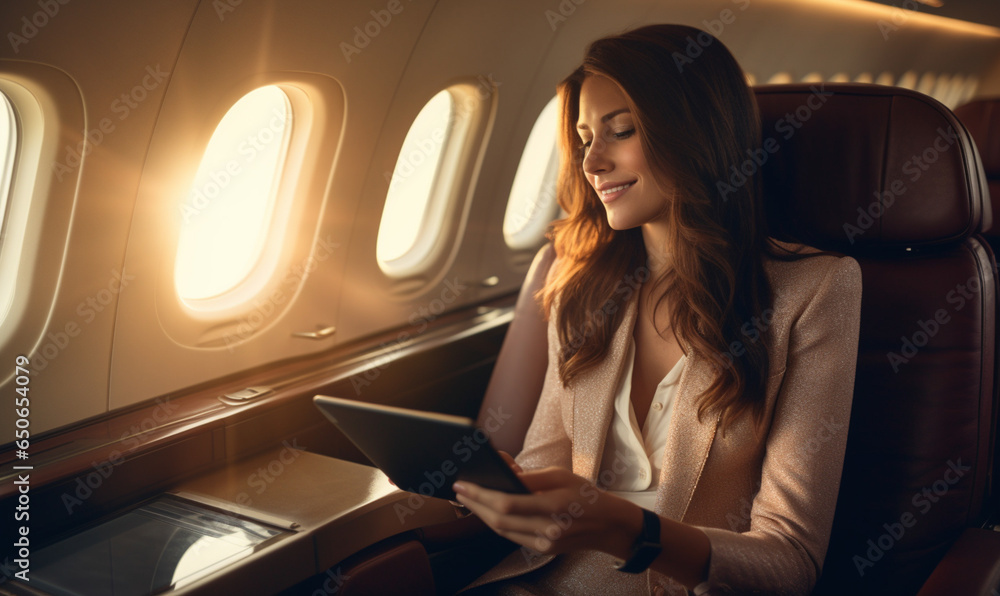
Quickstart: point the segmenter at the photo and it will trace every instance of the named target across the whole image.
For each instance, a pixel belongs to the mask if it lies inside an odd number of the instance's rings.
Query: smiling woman
[[[845,420],[850,410],[860,318],[860,271],[855,261],[768,239],[755,172],[723,195],[715,184],[762,144],[757,108],[743,73],[726,47],[703,31],[680,25],[655,25],[599,40],[589,46],[583,65],[561,84],[563,165],[559,197],[568,217],[555,223],[553,237],[557,256],[543,291],[550,340],[547,379],[517,462],[530,495],[510,495],[462,481],[454,484],[458,499],[500,535],[522,546],[474,584],[476,593],[567,593],[582,590],[632,594],[650,589],[703,591],[725,585],[736,590],[806,594],[816,583],[829,538],[847,433],[843,427],[827,439],[827,448],[804,456],[790,448],[811,437],[810,419]],[[676,69],[670,58],[694,38],[707,40],[698,58]],[[623,278],[643,268],[652,276],[637,293],[619,293]],[[754,515],[734,522],[729,512],[752,500]],[[751,338],[745,332],[747,320],[770,322]],[[726,350],[740,344],[737,358]]]

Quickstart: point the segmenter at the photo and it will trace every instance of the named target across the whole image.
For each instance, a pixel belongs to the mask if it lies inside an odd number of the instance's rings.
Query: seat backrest
[[[536,255],[529,269],[517,300],[514,317],[509,327],[492,373],[479,413],[479,424],[485,428],[497,428],[491,435],[491,442],[496,448],[515,455],[521,451],[523,441],[534,414],[542,388],[548,361],[547,334],[547,322],[536,295],[543,287],[549,270],[555,258],[555,251],[551,244],[546,244]]]
[[[848,254],[860,262],[863,278],[861,329],[853,405],[842,480],[832,536],[817,594],[914,594],[963,528],[981,523],[986,511],[993,411],[996,290],[993,259],[978,233],[991,213],[979,158],[966,130],[949,110],[929,97],[903,89],[868,85],[763,86],[756,89],[763,124],[764,152],[748,155],[747,170],[762,166],[764,195],[773,235]],[[823,449],[822,436],[807,448]]]
[[[955,108],[954,113],[968,129],[977,147],[988,183],[989,192],[994,213],[1000,213],[1000,97],[981,98]],[[1000,237],[1000,221],[994,221],[994,225],[988,228],[984,226],[984,236],[996,250]]]

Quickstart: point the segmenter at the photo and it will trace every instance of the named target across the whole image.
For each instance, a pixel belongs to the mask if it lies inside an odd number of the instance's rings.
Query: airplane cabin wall
[[[528,133],[558,83],[580,61],[586,43],[602,35],[651,22],[680,22],[716,31],[760,84],[783,72],[795,81],[816,72],[824,81],[837,74],[891,73],[897,80],[907,71],[979,78],[981,91],[1000,87],[1000,32],[992,28],[954,26],[912,15],[884,36],[878,21],[894,22],[899,9],[844,0],[805,3],[788,0],[634,0],[627,2],[567,0],[399,0],[333,3],[322,0],[241,2],[116,1],[66,4],[15,54],[10,44],[0,47],[0,79],[48,68],[79,92],[60,96],[65,119],[75,136],[57,142],[59,156],[108,117],[114,127],[62,182],[42,163],[56,190],[68,195],[45,219],[44,249],[60,262],[57,283],[30,287],[31,312],[45,310],[45,318],[3,323],[0,363],[11,362],[18,353],[54,354],[32,375],[32,431],[37,433],[288,358],[314,356],[392,328],[411,338],[441,313],[510,293],[519,286],[534,250],[509,250],[500,230],[511,184]],[[281,254],[275,280],[260,296],[263,301],[283,290],[273,309],[250,304],[208,324],[173,304],[172,271],[179,226],[177,203],[187,193],[212,129],[233,102],[253,87],[273,83],[302,87],[318,106],[313,162],[306,160],[299,192],[303,211]],[[375,241],[391,173],[410,123],[431,96],[457,81],[480,87],[488,121],[468,175],[468,192],[460,197],[447,244],[429,272],[400,280],[383,274],[375,260]],[[39,10],[37,0],[15,0],[0,7],[0,22],[15,26]],[[0,424],[9,419],[14,385],[0,368]],[[390,7],[403,7],[365,43],[358,33]],[[145,83],[143,99],[123,117],[121,98]],[[291,335],[333,325],[337,333],[317,341]],[[69,322],[80,328],[75,336],[61,340]],[[312,273],[282,284],[307,264]],[[359,47],[345,56],[343,43]]]

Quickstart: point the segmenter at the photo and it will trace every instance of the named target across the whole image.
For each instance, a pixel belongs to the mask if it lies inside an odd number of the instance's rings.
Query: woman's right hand
[[[523,470],[516,462],[514,458],[508,453],[499,449],[498,452],[504,460],[511,468],[516,474],[522,474]]]

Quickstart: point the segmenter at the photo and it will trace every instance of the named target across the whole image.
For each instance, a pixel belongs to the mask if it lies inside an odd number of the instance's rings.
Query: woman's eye
[[[613,133],[613,136],[617,139],[621,140],[629,138],[635,133],[635,129],[633,128],[627,130]]]

